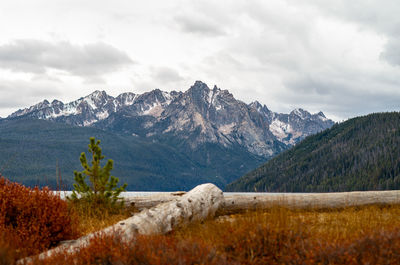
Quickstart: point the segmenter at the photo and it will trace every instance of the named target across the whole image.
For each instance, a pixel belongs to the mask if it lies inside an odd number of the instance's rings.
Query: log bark
[[[400,191],[395,190],[393,191],[368,191],[346,192],[324,193],[248,193],[238,194],[224,193],[224,201],[216,213],[217,216],[228,214],[240,213],[249,210],[265,209],[276,206],[281,206],[291,208],[340,208],[350,206],[359,206],[371,204],[400,204]],[[167,202],[176,199],[176,195],[167,193],[157,194],[149,196],[134,197],[128,198],[127,202],[134,204],[140,210],[153,207],[160,202]]]
[[[213,184],[203,184],[196,187],[187,193],[181,196],[175,196],[171,201],[160,204],[150,209],[147,209],[129,218],[103,230],[78,239],[66,242],[60,246],[40,254],[37,258],[43,259],[52,255],[58,252],[62,252],[66,251],[71,254],[88,245],[92,239],[99,235],[112,235],[119,232],[124,240],[128,241],[133,240],[136,234],[164,234],[176,228],[187,224],[194,221],[201,221],[214,216],[216,211],[218,210],[224,199],[222,191]],[[28,258],[18,261],[19,264],[29,263],[33,258]]]
[[[265,209],[277,206],[281,206],[291,208],[314,208],[318,209],[329,208],[341,208],[351,206],[360,206],[374,204],[400,204],[400,191],[394,190],[396,191],[369,191],[322,193],[295,193],[269,194],[267,193],[263,194],[259,193],[253,194],[229,194],[224,196],[224,202],[216,213],[217,216],[222,215],[238,213],[249,210]]]
[[[169,202],[163,203],[150,209],[146,209],[119,224],[125,227],[124,230],[127,237],[136,233],[145,234],[164,234],[179,226],[185,225],[194,221],[201,221],[214,216],[216,211],[218,210],[224,199],[222,191],[213,184],[203,184],[196,187],[187,193],[177,198],[176,197]]]
[[[186,192],[181,191],[179,192],[174,192],[168,193],[164,192],[160,193],[156,193],[149,195],[136,196],[124,198],[125,205],[129,206],[133,206],[140,211],[154,207],[160,204],[174,200],[186,194]]]

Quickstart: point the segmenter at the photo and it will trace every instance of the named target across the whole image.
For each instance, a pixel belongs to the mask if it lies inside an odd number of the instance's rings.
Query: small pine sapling
[[[81,152],[80,161],[84,170],[80,172],[74,171],[74,179],[76,183],[73,184],[74,189],[71,195],[68,199],[74,202],[82,201],[100,206],[112,207],[113,208],[117,206],[117,202],[120,201],[122,206],[123,202],[119,196],[122,191],[125,191],[127,185],[126,183],[119,187],[117,186],[119,179],[111,175],[110,171],[113,169],[113,160],[109,159],[103,168],[101,165],[101,160],[105,158],[102,154],[102,151],[100,147],[100,140],[96,141],[94,137],[90,137],[89,151],[92,155],[91,167],[88,163],[85,152]],[[85,180],[88,175],[90,184],[88,185]]]

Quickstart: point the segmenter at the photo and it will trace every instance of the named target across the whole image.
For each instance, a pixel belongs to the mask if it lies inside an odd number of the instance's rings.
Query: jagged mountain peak
[[[334,125],[332,121],[326,118],[323,113],[311,114],[307,111],[300,108],[294,110],[289,114],[274,113],[257,101],[247,104],[237,99],[227,90],[222,90],[215,85],[211,88],[205,83],[197,80],[187,91],[183,92],[172,91],[168,92],[156,89],[140,94],[130,92],[122,93],[115,98],[109,95],[105,91],[97,90],[90,94],[77,100],[67,103],[55,100],[51,104],[46,100],[26,109],[15,112],[10,117],[21,116],[25,115],[32,118],[52,120],[69,124],[81,126],[94,126],[106,130],[111,130],[146,137],[173,137],[178,138],[195,148],[205,143],[219,144],[227,147],[235,145],[240,146],[255,154],[268,157],[289,146],[293,145],[305,137]]]
[[[129,92],[125,92],[120,94],[115,98],[121,105],[127,106],[128,105],[132,105],[137,96],[135,93]]]
[[[160,89],[157,88],[148,92],[142,93],[144,94],[139,95],[139,98],[145,98],[160,99],[164,98],[164,94],[163,93]]]
[[[102,97],[106,97],[109,95],[103,90],[96,90],[87,96],[85,97],[97,98]]]
[[[248,105],[251,107],[253,107],[257,109],[261,109],[262,107],[261,103],[258,101],[256,100],[252,102]]]
[[[20,109],[8,116],[8,118],[11,118],[25,115],[32,112],[40,110],[44,108],[46,108],[50,106],[50,104],[48,100],[46,99],[28,108],[22,109]]]
[[[200,97],[198,96],[204,97],[204,96],[209,94],[210,93],[210,89],[206,84],[201,81],[197,81],[184,93],[190,95],[193,97]]]
[[[315,115],[322,117],[322,118],[326,118],[325,114],[321,111],[319,112]]]
[[[311,117],[311,113],[310,113],[307,111],[301,108],[297,108],[293,110],[290,114],[290,116],[296,116],[302,119],[306,119]]]
[[[263,105],[258,101],[257,100],[252,102],[249,105],[248,104],[249,108],[254,109],[263,116],[263,117],[267,122],[270,125],[276,115],[276,113],[274,113],[268,109],[268,108],[265,104]]]
[[[263,105],[258,101],[257,100],[252,102],[248,106],[256,109],[260,112],[262,112],[266,113],[271,112],[265,104]]]
[[[314,120],[318,119],[324,121],[330,121],[330,120],[326,118],[325,114],[321,111],[317,113],[313,114],[301,108],[296,108],[298,109],[294,109],[290,114],[291,117],[296,116],[301,119],[303,120],[307,120],[309,119]]]
[[[40,109],[46,107],[47,107],[51,104],[50,103],[47,99],[44,99],[44,100],[30,107],[30,108],[35,109]]]
[[[108,95],[105,91],[104,91],[97,90],[92,93],[80,99],[82,101],[80,102],[85,102],[90,105],[91,108],[94,109],[100,108],[102,107],[109,102],[109,101],[114,99],[113,97]]]
[[[194,89],[201,89],[210,90],[207,84],[199,80],[197,80],[189,89],[189,90]]]
[[[190,102],[191,102],[199,109],[201,113],[205,114],[210,108],[219,110],[225,105],[229,103],[238,102],[231,93],[227,90],[223,90],[218,87],[215,84],[212,89],[205,83],[201,81],[196,81],[187,91],[183,93],[185,98]]]
[[[166,105],[170,104],[172,100],[176,98],[176,97],[180,94],[175,91],[170,92],[162,91],[158,88],[151,91],[147,92],[146,92],[138,96],[136,100],[138,102],[143,102],[147,104],[156,105]]]
[[[51,105],[57,105],[62,104],[64,103],[56,99],[54,99],[51,103]]]

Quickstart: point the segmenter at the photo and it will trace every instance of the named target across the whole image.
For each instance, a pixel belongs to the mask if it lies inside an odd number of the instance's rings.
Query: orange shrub
[[[14,248],[10,246],[10,241],[12,241],[8,235],[4,232],[0,232],[0,264],[3,265],[9,265],[14,264],[17,254]]]
[[[348,242],[326,247],[315,251],[314,261],[326,264],[350,264],[348,265],[357,264],[400,264],[400,231],[399,229],[391,231],[380,231],[370,234],[358,239],[352,240]]]
[[[17,252],[19,257],[35,254],[56,245],[59,241],[70,239],[77,235],[77,222],[73,214],[69,211],[67,202],[66,202],[52,192],[47,188],[40,189],[38,188],[29,188],[17,183],[13,183],[7,180],[3,177],[0,177],[0,233],[3,237],[3,241],[8,241],[9,247],[13,247]]]
[[[120,236],[118,234],[114,236],[100,236],[91,240],[91,244],[87,247],[72,255],[61,252],[45,260],[36,260],[32,263],[44,265],[73,264],[80,265],[103,264],[152,264],[156,265],[185,264],[208,264],[212,265],[239,264],[234,262],[227,262],[223,256],[216,253],[214,248],[210,247],[199,241],[184,240],[180,241],[173,237],[165,236],[143,236],[139,235],[134,242],[126,243],[122,243]]]

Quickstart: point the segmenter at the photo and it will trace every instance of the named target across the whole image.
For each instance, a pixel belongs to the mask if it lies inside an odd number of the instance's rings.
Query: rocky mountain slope
[[[240,147],[255,155],[268,158],[295,144],[307,136],[316,133],[332,126],[334,122],[326,118],[322,112],[313,114],[301,109],[297,109],[288,114],[274,113],[258,102],[247,104],[234,98],[232,94],[215,86],[211,90],[204,82],[198,81],[185,92],[165,92],[158,89],[143,94],[125,93],[114,98],[103,91],[96,91],[89,95],[69,103],[65,103],[55,100],[50,103],[46,100],[28,108],[20,110],[12,114],[7,118],[24,117],[54,121],[78,126],[93,127],[117,133],[146,138],[161,142],[169,141],[178,143],[192,150],[202,149],[205,144],[214,144],[229,149]]]
[[[230,191],[266,191],[289,192],[321,192],[367,190],[400,189],[400,112],[392,113],[379,113],[351,119],[322,132],[307,138],[297,145],[273,158],[260,167],[250,172],[226,187]]]

